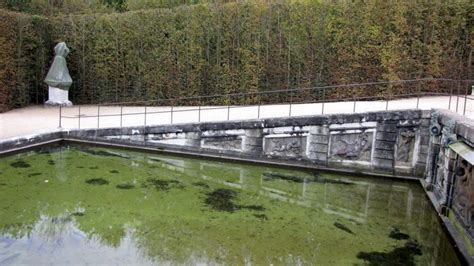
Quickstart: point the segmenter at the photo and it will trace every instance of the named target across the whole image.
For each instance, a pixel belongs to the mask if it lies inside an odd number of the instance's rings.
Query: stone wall
[[[85,130],[64,132],[65,138],[99,141],[112,141],[116,143],[132,143],[149,147],[158,147],[169,150],[175,149],[206,154],[221,154],[243,158],[254,158],[295,162],[303,162],[320,167],[398,176],[422,177],[426,166],[429,138],[430,112],[418,110],[403,110],[399,111],[376,112],[356,114],[311,116],[207,123],[154,126],[135,128],[116,128],[92,130]]]
[[[425,175],[424,184],[433,203],[438,211],[442,216],[452,234],[460,236],[455,238],[465,254],[474,263],[474,174],[472,161],[474,161],[474,121],[447,111],[441,111],[437,110],[432,112],[430,130],[431,135],[429,141],[428,162]]]

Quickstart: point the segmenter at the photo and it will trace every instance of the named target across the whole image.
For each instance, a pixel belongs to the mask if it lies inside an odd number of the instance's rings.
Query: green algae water
[[[0,265],[37,264],[114,264],[126,265],[187,264],[320,265],[460,265],[456,253],[441,226],[434,211],[418,183],[305,171],[168,156],[94,147],[69,145],[41,149],[0,159]]]

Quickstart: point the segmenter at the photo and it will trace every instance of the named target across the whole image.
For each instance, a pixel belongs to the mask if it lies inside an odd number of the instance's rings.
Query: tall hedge
[[[0,11],[0,108],[5,109],[44,102],[46,86],[42,81],[53,57],[52,50],[56,41],[65,41],[71,49],[68,64],[74,83],[70,90],[72,101],[79,104],[145,100],[241,92],[259,92],[268,90],[370,81],[420,78],[425,77],[471,78],[474,17],[474,3],[467,1],[362,1],[330,3],[323,1],[246,1],[223,4],[205,4],[179,7],[171,9],[155,9],[117,13],[106,13],[45,17]],[[285,95],[265,97],[255,95],[247,98],[222,98],[212,101],[181,102],[176,104],[212,104],[269,102],[287,100]],[[380,87],[373,91],[373,96],[388,96],[395,90],[410,92],[411,87]],[[327,97],[362,96],[367,94],[366,90],[353,91],[337,90]],[[294,100],[322,97],[310,92],[296,95]]]

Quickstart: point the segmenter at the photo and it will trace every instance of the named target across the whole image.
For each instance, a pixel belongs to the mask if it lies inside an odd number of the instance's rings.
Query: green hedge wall
[[[409,79],[427,77],[471,78],[474,16],[474,4],[469,1],[378,1],[329,3],[318,1],[248,1],[235,3],[183,6],[171,9],[156,9],[119,13],[52,16],[34,16],[0,10],[0,109],[5,110],[30,104],[40,104],[46,99],[47,87],[42,81],[53,58],[52,50],[56,42],[65,41],[71,49],[68,64],[74,83],[70,90],[70,98],[77,104],[146,100],[240,92],[257,92],[278,89],[383,80]],[[204,101],[182,102],[176,104],[250,104],[258,101],[275,102],[286,99],[274,95],[266,97],[226,98]],[[410,87],[383,87],[373,90],[373,96],[387,96],[394,90],[414,90]],[[328,97],[343,97],[348,94],[348,90],[334,90]],[[321,97],[308,92],[307,96],[299,93],[296,100]],[[368,91],[357,90],[349,95],[364,96]]]

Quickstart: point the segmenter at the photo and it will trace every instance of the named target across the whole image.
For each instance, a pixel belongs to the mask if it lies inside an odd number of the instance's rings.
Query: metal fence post
[[[261,118],[260,117],[260,113],[261,103],[259,103],[258,106],[257,115],[257,119]]]
[[[171,117],[170,124],[173,124],[173,106],[171,106],[171,110],[170,113]]]
[[[416,105],[416,109],[420,108],[419,107],[420,95],[421,94],[420,90],[420,86],[418,86],[417,99]]]
[[[62,126],[62,107],[60,104],[59,109],[59,128],[63,127]]]
[[[325,100],[326,89],[324,87],[323,90],[323,94],[322,109],[322,113],[320,114],[324,114]]]
[[[98,105],[97,112],[97,127],[99,130],[100,126],[100,105]]]
[[[230,117],[230,105],[228,105],[227,112],[228,110],[227,115],[227,121],[229,121]]]
[[[456,113],[458,113],[459,96],[460,92],[460,80],[457,85],[457,93],[456,108]]]
[[[147,122],[147,106],[145,106],[144,119],[144,125],[146,128]]]
[[[122,119],[123,121],[123,106],[120,106],[120,128],[122,128],[123,123]]]
[[[81,126],[81,106],[79,106],[78,115],[78,127],[80,130]]]
[[[450,89],[449,102],[448,106],[448,110],[452,109],[451,108],[451,103],[453,91],[453,88],[451,84]]]
[[[469,88],[469,83],[467,83],[466,89],[464,102],[463,115],[467,114],[466,113],[466,110],[467,100]]]
[[[201,120],[201,107],[199,104],[198,109],[198,122],[202,121]]]
[[[293,96],[292,92],[290,90],[290,97],[289,112],[289,116],[291,117],[292,108]]]

